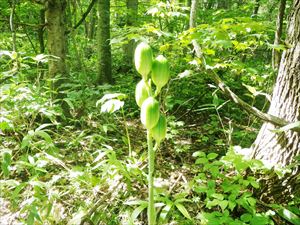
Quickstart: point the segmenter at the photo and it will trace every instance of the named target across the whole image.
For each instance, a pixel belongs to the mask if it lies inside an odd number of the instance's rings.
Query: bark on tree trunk
[[[290,121],[300,121],[300,0],[294,0],[293,7],[290,17],[288,30],[287,41],[292,47],[283,52],[282,58],[276,83],[273,93],[270,108],[268,113]],[[279,128],[269,123],[264,123],[252,147],[254,158],[263,160],[267,164],[274,166],[285,166],[290,165],[293,161],[294,157],[300,154],[300,133],[290,130],[279,134],[272,131]]]
[[[100,84],[104,82],[110,83],[111,84],[113,83],[111,67],[111,56],[110,35],[110,0],[99,0],[98,5],[98,14],[99,12],[98,21],[98,52],[99,56],[98,60],[99,68],[98,83]]]
[[[10,20],[10,27],[12,35],[12,50],[15,51],[16,51],[16,33],[14,23],[15,11],[16,5],[14,0],[12,0],[11,5]]]
[[[196,27],[197,10],[198,4],[198,0],[192,0],[191,2],[190,17],[189,24],[189,28],[193,28]]]
[[[53,78],[58,75],[62,75],[64,79],[67,72],[66,65],[66,49],[65,22],[65,18],[66,0],[48,0],[46,8],[45,17],[47,25],[47,33],[48,37],[47,42],[47,46],[49,55],[54,56],[49,59],[49,78]],[[61,78],[59,81],[54,84],[54,88],[57,88],[62,82]]]
[[[133,26],[137,23],[138,9],[138,0],[128,0],[126,1],[127,11],[127,20],[126,24],[129,26]]]
[[[40,28],[39,26],[38,33],[39,45],[40,49],[40,53],[44,53],[45,51],[44,36],[44,28],[42,25]],[[45,24],[45,10],[44,8],[40,10],[40,24]]]
[[[286,0],[281,0],[280,3],[278,11],[277,21],[276,24],[276,29],[277,27],[275,34],[274,45],[278,45],[281,43],[281,39],[283,27],[283,22],[285,10],[286,4]],[[281,52],[277,50],[273,49],[272,54],[272,65],[274,69],[279,67],[281,56]]]
[[[96,9],[92,9],[92,11],[90,17],[90,22],[88,28],[88,33],[87,37],[90,39],[94,39],[95,38],[95,34],[96,18]]]

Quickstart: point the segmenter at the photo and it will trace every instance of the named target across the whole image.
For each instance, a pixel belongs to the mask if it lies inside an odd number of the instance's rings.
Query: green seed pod
[[[144,80],[143,79],[136,85],[135,94],[135,99],[138,106],[141,107],[142,103],[149,97],[148,89],[147,85],[146,85]]]
[[[160,117],[157,124],[151,129],[151,132],[152,136],[157,143],[160,143],[166,136],[166,131],[167,127],[166,118],[164,115],[160,115]]]
[[[153,56],[151,47],[147,44],[143,42],[141,42],[136,48],[134,58],[136,70],[141,74],[143,79],[146,81],[148,80],[148,76],[151,70],[152,66],[152,64]]]
[[[160,55],[153,60],[152,69],[152,80],[159,90],[160,89],[166,85],[170,78],[170,72],[168,60],[162,55]]]
[[[158,101],[154,98],[153,97],[149,97],[142,103],[141,110],[141,121],[144,126],[148,129],[150,129],[154,127],[157,123],[159,119],[160,113],[159,109],[159,105]]]

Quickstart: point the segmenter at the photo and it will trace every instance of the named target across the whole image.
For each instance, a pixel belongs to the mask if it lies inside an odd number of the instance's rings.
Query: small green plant
[[[151,47],[142,41],[137,47],[135,53],[135,66],[137,70],[142,77],[142,80],[137,84],[136,91],[136,101],[139,107],[141,107],[141,121],[147,130],[148,158],[148,193],[149,197],[148,206],[148,225],[156,225],[156,215],[154,203],[154,187],[153,183],[154,167],[155,151],[159,146],[160,142],[166,137],[166,120],[165,116],[161,114],[158,100],[156,100],[156,96],[160,93],[161,88],[166,85],[170,77],[169,66],[167,60],[164,56],[160,55],[156,59],[152,59],[153,56]],[[151,84],[152,80],[156,87],[155,93],[153,95]],[[153,149],[153,137],[156,142],[156,144]],[[151,71],[151,79],[149,76]]]

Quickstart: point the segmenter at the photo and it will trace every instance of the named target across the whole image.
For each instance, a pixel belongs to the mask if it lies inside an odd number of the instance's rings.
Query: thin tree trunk
[[[192,28],[196,27],[196,23],[197,13],[198,1],[200,0],[192,0],[191,2],[190,17],[189,23],[189,27]]]
[[[268,113],[275,116],[285,119],[288,121],[300,121],[300,76],[299,78],[300,70],[300,0],[294,0],[293,9],[290,18],[288,32],[288,37],[287,41],[292,47],[284,51],[283,53],[276,83],[273,93],[270,108]],[[296,156],[300,154],[300,133],[291,130],[284,132],[274,132],[274,130],[279,128],[269,123],[264,123],[253,145],[253,155],[256,159],[260,159],[272,166],[286,166],[291,164]]]
[[[136,25],[138,17],[138,0],[126,0],[127,12],[127,20],[126,24],[129,26],[133,26]]]
[[[90,23],[88,25],[88,33],[87,37],[90,39],[94,39],[95,38],[95,34],[96,20],[96,9],[92,9],[92,11],[90,17]]]
[[[129,26],[135,26],[137,25],[138,15],[138,0],[127,0],[126,2],[127,10],[127,14],[126,25]],[[132,40],[129,40],[128,45],[127,43],[124,47],[125,57],[125,59],[124,59],[128,67],[128,68],[132,68],[133,62],[133,58],[135,46],[135,42],[132,38]]]
[[[98,11],[99,15],[98,22],[98,52],[99,56],[98,60],[99,68],[98,83],[100,84],[104,82],[106,82],[112,84],[113,82],[111,67],[111,56],[110,35],[110,0],[99,0],[98,5]]]
[[[286,4],[286,0],[280,0],[280,2],[277,19],[276,26],[277,28],[275,34],[274,44],[275,46],[280,44],[281,42],[282,33],[283,27],[283,22],[285,10]],[[272,65],[274,69],[279,67],[281,56],[281,52],[277,50],[273,49],[272,54]]]
[[[10,28],[12,36],[12,50],[15,51],[16,51],[16,35],[14,23],[15,11],[15,6],[16,8],[15,1],[16,0],[12,0],[11,5],[10,19],[9,23],[10,21]]]
[[[40,28],[39,26],[38,33],[39,45],[40,49],[40,53],[44,53],[45,51],[44,35],[44,28],[42,25]],[[40,12],[40,24],[45,24],[45,9],[41,9]]]

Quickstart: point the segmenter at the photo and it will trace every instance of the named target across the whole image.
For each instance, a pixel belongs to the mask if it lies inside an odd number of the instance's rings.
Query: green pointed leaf
[[[53,143],[52,139],[49,134],[44,131],[40,130],[36,131],[35,130],[35,135],[42,137],[48,144],[52,144]]]
[[[136,209],[132,212],[131,217],[133,220],[137,218],[142,211],[146,208],[147,208],[147,203],[146,205],[144,204],[141,205],[136,208],[134,208]]]
[[[208,161],[209,160],[212,160],[216,158],[217,158],[218,154],[216,153],[209,153],[207,156]]]
[[[178,203],[175,204],[175,205],[178,210],[187,218],[191,220],[191,218],[187,210],[182,204]]]

